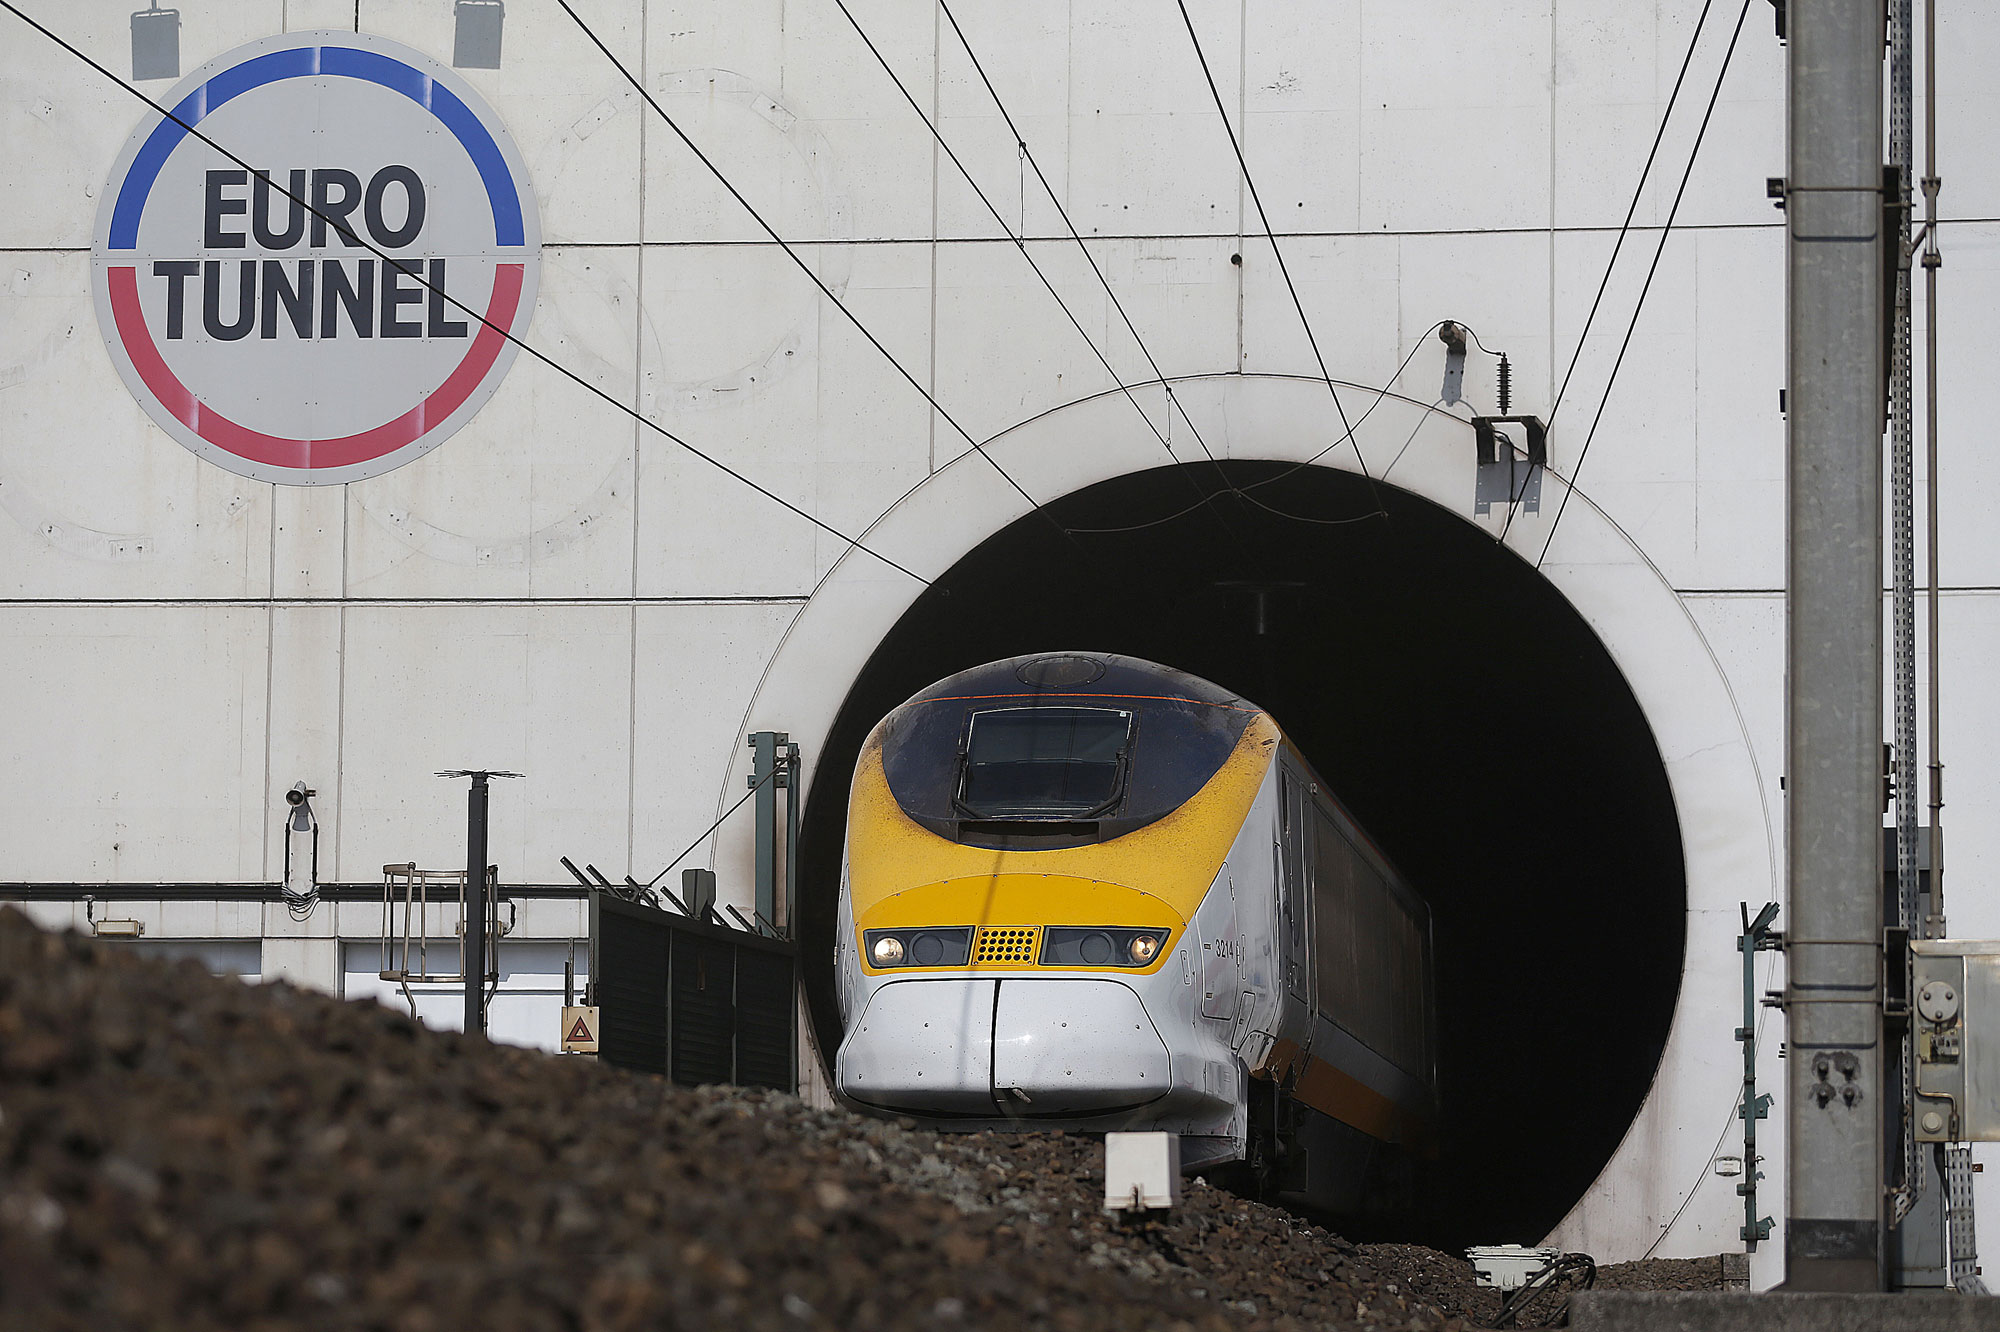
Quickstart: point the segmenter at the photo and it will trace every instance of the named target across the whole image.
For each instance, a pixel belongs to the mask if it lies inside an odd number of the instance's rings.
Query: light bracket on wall
[[[178,10],[149,5],[147,9],[135,12],[130,17],[133,78],[135,82],[179,77],[179,38],[180,15]]]
[[[454,0],[455,30],[453,65],[460,68],[499,69],[501,64],[502,31],[504,20],[504,0]]]

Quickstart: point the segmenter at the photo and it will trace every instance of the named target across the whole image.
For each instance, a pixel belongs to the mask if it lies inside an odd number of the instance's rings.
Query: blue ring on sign
[[[220,72],[192,91],[148,137],[127,172],[113,211],[107,249],[135,249],[142,212],[159,173],[190,128],[238,95],[284,79],[320,75],[357,78],[405,95],[429,111],[454,134],[478,170],[488,192],[494,218],[497,246],[517,246],[525,244],[521,204],[509,166],[487,127],[458,96],[421,71],[395,58],[351,46],[300,47],[267,53]]]

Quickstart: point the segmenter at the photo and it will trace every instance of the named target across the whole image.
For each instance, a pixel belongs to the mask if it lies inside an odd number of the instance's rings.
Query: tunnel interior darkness
[[[925,590],[883,641],[853,685],[825,741],[802,825],[799,923],[813,1024],[828,1059],[839,1041],[830,952],[849,779],[859,747],[876,721],[914,692],[960,669],[1016,654],[1070,648],[1136,655],[1204,676],[1268,708],[1334,790],[1433,905],[1448,1192],[1415,1234],[1380,1236],[1439,1245],[1539,1241],[1595,1179],[1634,1118],[1653,1080],[1680,988],[1686,896],[1678,818],[1649,723],[1604,647],[1568,602],[1529,566],[1482,531],[1420,497],[1335,469],[1237,461],[1124,475],[1061,497],[988,538]]]

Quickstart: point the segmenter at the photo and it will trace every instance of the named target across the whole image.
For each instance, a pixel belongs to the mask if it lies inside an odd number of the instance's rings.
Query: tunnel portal
[[[1420,1233],[1384,1237],[1440,1245],[1540,1241],[1598,1176],[1646,1098],[1667,1038],[1682,975],[1686,894],[1679,825],[1666,773],[1646,718],[1603,644],[1557,590],[1493,537],[1425,499],[1345,471],[1277,462],[1231,461],[1126,474],[1052,500],[974,547],[910,606],[856,679],[825,741],[803,823],[799,920],[813,1024],[829,1057],[841,1030],[833,997],[831,944],[849,778],[862,741],[878,719],[914,692],[962,668],[1013,655],[1067,648],[1139,656],[1201,675],[1264,706],[1434,908],[1448,1193]]]

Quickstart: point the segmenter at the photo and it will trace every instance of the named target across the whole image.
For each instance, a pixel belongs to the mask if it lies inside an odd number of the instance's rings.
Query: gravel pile
[[[1354,1245],[1291,1216],[1191,1180],[1185,1206],[1165,1220],[1124,1227],[1101,1214],[1101,1146],[1081,1137],[948,1135],[806,1106],[791,1096],[717,1088],[690,1090],[596,1065],[424,1030],[389,1007],[208,977],[196,963],[159,964],[80,937],[48,935],[0,908],[0,1326],[43,1329],[381,1329],[408,1332],[734,1328],[1288,1329],[1333,1327],[1457,1332],[1481,1317],[1464,1264],[1426,1250]]]
[[[1360,1246],[1357,1258],[1375,1273],[1379,1282],[1391,1283],[1414,1299],[1473,1328],[1489,1328],[1502,1308],[1506,1293],[1477,1286],[1473,1267],[1466,1259],[1411,1245],[1373,1244]],[[1695,1259],[1659,1259],[1602,1266],[1595,1273],[1594,1289],[1717,1291],[1726,1289],[1724,1265],[1720,1255]],[[1568,1285],[1525,1304],[1517,1320],[1520,1327],[1533,1328],[1562,1325]]]

